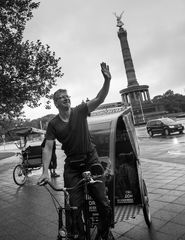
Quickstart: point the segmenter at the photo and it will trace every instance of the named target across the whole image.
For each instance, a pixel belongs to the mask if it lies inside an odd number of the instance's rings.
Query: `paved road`
[[[145,125],[141,127],[137,127],[136,130],[139,142],[141,157],[144,158],[148,159],[155,160],[172,163],[185,164],[185,134],[173,134],[169,136],[165,137],[160,135],[155,135],[151,138],[147,133]],[[181,119],[183,120],[179,120],[180,123],[181,121],[185,127],[185,119]]]
[[[166,138],[160,137],[149,138],[144,127],[139,127],[137,130],[141,152],[141,157],[147,158],[148,154],[150,159],[142,160],[142,169],[144,178],[147,184],[150,202],[150,208],[152,216],[152,226],[150,230],[146,227],[142,211],[138,215],[135,219],[130,220],[117,223],[113,231],[117,239],[122,240],[181,240],[185,239],[185,166],[163,163],[161,161],[170,161],[174,160],[182,163],[183,145],[185,141],[185,135],[174,135]],[[55,240],[57,231],[57,216],[54,208],[53,203],[45,189],[37,186],[36,183],[42,170],[35,171],[29,178],[25,186],[19,187],[13,182],[12,175],[12,170],[18,160],[15,156],[0,161],[0,180],[1,184],[0,197],[0,239],[5,240]],[[63,184],[62,179],[63,166],[62,161],[58,161],[59,165],[57,170],[62,175],[56,179],[56,184]],[[57,145],[57,154],[59,159],[64,159],[63,153]],[[159,160],[161,162],[150,161],[151,158]],[[7,151],[12,150],[10,145]]]

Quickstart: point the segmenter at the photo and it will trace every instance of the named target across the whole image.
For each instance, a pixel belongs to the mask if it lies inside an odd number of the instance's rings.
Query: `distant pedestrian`
[[[60,175],[56,173],[57,163],[56,148],[56,141],[54,141],[52,152],[52,154],[50,163],[49,168],[51,177],[55,178],[60,176]],[[41,145],[42,149],[46,146],[45,145],[46,140],[45,137]]]

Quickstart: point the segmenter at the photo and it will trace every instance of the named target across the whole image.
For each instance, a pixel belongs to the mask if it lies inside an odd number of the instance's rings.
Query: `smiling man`
[[[43,173],[38,181],[41,182],[49,178],[48,171],[48,167],[50,162],[53,144],[56,138],[62,144],[62,148],[66,155],[64,170],[64,183],[65,187],[73,187],[82,177],[82,172],[89,170],[93,164],[100,164],[95,146],[91,141],[90,135],[87,122],[87,116],[101,104],[107,96],[109,89],[111,77],[109,70],[109,66],[105,63],[101,63],[101,70],[104,77],[104,83],[101,89],[95,98],[79,105],[74,108],[71,108],[71,102],[66,89],[59,89],[54,94],[54,103],[60,113],[57,116],[49,122],[46,134],[46,143],[43,152]],[[105,185],[104,182],[92,185],[89,193],[94,199],[100,216],[99,233],[103,239],[107,239],[109,231],[111,219],[111,210],[108,199],[105,194]],[[77,206],[78,210],[75,216],[68,222],[72,223],[67,225],[68,233],[71,229],[71,225],[75,222],[77,223],[78,233],[78,239],[84,239],[84,227],[81,213],[83,205],[83,189],[80,189],[71,195],[70,202],[72,206]]]

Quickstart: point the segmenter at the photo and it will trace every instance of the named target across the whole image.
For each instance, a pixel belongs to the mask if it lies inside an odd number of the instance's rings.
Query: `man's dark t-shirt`
[[[96,149],[94,145],[91,141],[91,137],[88,129],[87,118],[88,114],[89,114],[87,105],[86,103],[82,103],[74,108],[71,108],[71,112],[69,120],[69,122],[65,122],[60,119],[59,115],[58,115],[49,122],[46,134],[46,139],[49,140],[53,140],[56,138],[61,144],[62,142],[62,148],[64,151],[67,157],[74,156],[82,154],[86,154],[91,152]]]

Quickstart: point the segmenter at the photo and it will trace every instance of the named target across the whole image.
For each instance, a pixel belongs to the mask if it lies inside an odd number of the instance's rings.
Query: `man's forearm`
[[[51,152],[44,148],[42,156],[43,166],[43,172],[49,171],[48,170],[51,159],[52,152]]]
[[[109,66],[105,63],[101,63],[101,70],[104,77],[104,81],[103,85],[101,89],[98,93],[96,97],[87,102],[88,111],[91,112],[95,110],[99,105],[103,103],[108,93],[110,85],[111,75],[109,71]]]
[[[101,89],[97,95],[96,98],[98,98],[100,103],[104,103],[103,102],[105,99],[108,93],[110,85],[110,79],[106,79],[104,82],[104,83]]]

